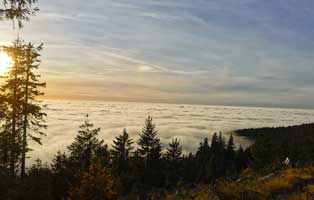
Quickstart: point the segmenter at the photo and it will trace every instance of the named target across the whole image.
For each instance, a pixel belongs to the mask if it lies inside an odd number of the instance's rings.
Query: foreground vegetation
[[[264,177],[253,173],[249,170],[246,170],[241,177],[244,180],[238,181],[222,181],[213,186],[203,185],[199,185],[195,188],[186,190],[183,194],[169,194],[163,199],[168,200],[180,200],[178,199],[200,200],[204,199],[211,200],[269,200],[273,199],[282,200],[309,200],[314,199],[314,167],[306,167],[304,168],[288,168],[278,172],[270,174]]]

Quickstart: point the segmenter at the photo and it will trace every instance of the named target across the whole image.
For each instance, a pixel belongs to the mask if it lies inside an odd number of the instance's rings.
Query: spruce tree
[[[74,142],[70,145],[68,147],[69,153],[70,151],[69,159],[71,166],[76,173],[79,173],[89,168],[89,167],[94,160],[101,159],[103,159],[96,155],[98,154],[98,155],[100,149],[102,153],[101,157],[102,156],[107,156],[107,154],[103,152],[108,150],[106,145],[105,145],[103,140],[99,140],[97,137],[100,131],[100,128],[98,128],[94,129],[94,125],[90,122],[87,114],[84,123],[78,128],[80,128],[76,137],[75,138]]]
[[[184,182],[190,183],[194,183],[196,181],[198,174],[198,163],[194,155],[190,152],[188,155],[183,157],[183,170],[182,175]]]
[[[244,150],[241,144],[237,152],[236,153],[236,163],[237,171],[239,174],[242,170],[246,168],[248,163],[247,164],[248,160],[248,156]]]
[[[24,51],[22,42],[20,40],[16,40],[12,46],[4,48],[7,53],[12,57],[13,61],[13,65],[10,71],[6,75],[4,84],[1,87],[2,94],[1,95],[3,102],[6,106],[6,110],[4,112],[4,116],[2,124],[1,138],[4,139],[5,146],[3,146],[2,151],[4,163],[9,169],[11,175],[14,176],[18,167],[21,155],[22,127],[23,117],[22,119],[23,107],[23,65]]]
[[[220,131],[218,138],[219,149],[220,151],[224,151],[226,143],[225,140],[225,138],[224,138],[222,133]]]
[[[182,147],[179,140],[176,138],[171,140],[173,141],[170,143],[169,144],[169,148],[167,148],[166,157],[168,160],[172,161],[176,161],[180,160],[180,159],[182,155]]]
[[[211,155],[211,149],[209,145],[208,138],[204,138],[203,142],[201,142],[197,152],[196,153],[196,158],[197,164],[196,162],[197,168],[197,180],[201,182],[205,182],[207,183],[210,181],[211,177],[211,172],[210,165],[212,153]]]
[[[23,129],[22,140],[21,173],[21,177],[23,178],[25,174],[25,165],[26,155],[28,151],[28,141],[29,139],[41,144],[41,137],[45,135],[41,130],[46,128],[45,121],[44,117],[46,116],[44,109],[45,105],[42,105],[36,98],[45,94],[39,90],[40,88],[44,88],[47,84],[39,81],[40,75],[36,74],[34,70],[37,70],[40,63],[39,57],[40,57],[39,51],[43,50],[42,49],[42,44],[36,47],[32,43],[24,44],[24,58],[22,64],[22,82],[23,106]]]
[[[181,165],[182,159],[182,147],[179,140],[176,138],[171,140],[173,141],[170,143],[166,153],[165,156],[167,163],[167,167],[166,171],[167,179],[168,184],[173,187],[175,186],[182,176],[182,171],[183,169]]]
[[[23,25],[23,21],[28,21],[31,15],[34,15],[39,9],[32,5],[38,1],[36,0],[3,0],[2,3],[3,7],[0,7],[0,21],[7,19],[13,21],[13,26],[18,23],[17,39],[12,46],[6,47],[0,47],[9,54],[13,61],[13,65],[4,83],[1,88],[2,92],[0,96],[1,110],[0,117],[2,128],[0,134],[1,145],[0,152],[0,159],[2,167],[9,169],[11,175],[13,176],[17,173],[17,169],[20,164],[21,168],[21,176],[24,177],[25,173],[25,164],[26,154],[29,150],[27,146],[28,137],[33,140],[40,143],[40,137],[37,135],[43,135],[40,129],[41,128],[45,127],[43,119],[44,114],[40,105],[35,102],[36,96],[41,95],[38,88],[45,85],[37,81],[38,75],[33,74],[33,70],[37,68],[39,63],[39,53],[41,46],[36,48],[31,44],[27,47],[19,38],[19,31]],[[32,129],[32,134],[26,130],[29,128]]]
[[[40,62],[39,57],[40,56],[39,52],[42,48],[42,44],[37,47],[30,43],[26,44],[20,40],[16,40],[12,46],[5,48],[6,52],[12,57],[14,63],[11,69],[7,74],[5,82],[2,86],[2,97],[3,103],[6,107],[5,114],[3,131],[1,137],[4,141],[4,148],[3,155],[8,155],[9,150],[11,159],[10,163],[11,173],[16,170],[14,166],[18,164],[18,158],[20,158],[21,176],[23,178],[25,174],[25,165],[26,155],[29,150],[27,141],[32,140],[40,144],[41,144],[41,138],[44,134],[41,129],[46,127],[44,117],[46,115],[43,111],[44,106],[37,99],[37,97],[44,94],[40,90],[41,87],[45,87],[45,83],[39,82],[40,75],[34,73],[38,67]]]
[[[143,129],[141,134],[139,135],[140,137],[137,143],[140,146],[137,150],[142,157],[146,160],[155,159],[160,159],[161,155],[161,145],[160,140],[157,135],[157,131],[153,122],[153,121],[152,117],[148,116],[145,122],[145,125]]]
[[[231,134],[228,141],[227,148],[227,152],[232,153],[234,153],[235,146],[234,141],[233,134]]]
[[[211,149],[213,153],[216,153],[217,152],[219,147],[218,148],[219,145],[217,133],[214,133],[212,137],[211,144]]]
[[[114,173],[115,171],[118,175],[124,171],[126,171],[128,167],[128,162],[133,149],[133,145],[132,147],[133,142],[132,139],[129,138],[129,134],[127,133],[126,129],[124,129],[123,134],[116,137],[113,141],[112,149],[111,152],[114,169]]]
[[[53,199],[67,199],[67,195],[70,185],[70,183],[74,181],[73,172],[70,168],[68,158],[66,154],[59,151],[58,151],[54,158],[53,158],[51,166],[52,176],[52,186],[53,190],[52,191],[52,195]]]
[[[142,180],[143,184],[149,187],[154,186],[161,186],[163,183],[163,178],[161,158],[161,153],[162,147],[160,141],[160,140],[157,135],[157,131],[153,122],[153,121],[152,117],[148,116],[145,122],[145,124],[141,134],[139,135],[140,137],[137,143],[139,147],[138,148],[137,150],[138,154],[143,160],[144,167],[142,175]]]
[[[123,132],[124,133],[114,138],[111,152],[112,164],[112,172],[115,177],[115,186],[120,192],[120,194],[124,194],[128,193],[131,189],[133,184],[134,184],[134,181],[131,164],[131,156],[133,148],[133,142],[126,130],[125,128]]]
[[[231,134],[228,141],[225,156],[225,163],[227,174],[230,178],[231,177],[236,175],[236,171],[235,154],[235,146],[234,142],[233,135]]]

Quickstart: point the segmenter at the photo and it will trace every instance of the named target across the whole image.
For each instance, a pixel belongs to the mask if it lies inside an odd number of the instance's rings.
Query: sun
[[[0,51],[0,75],[2,75],[6,73],[12,66],[13,62],[12,59],[7,53],[3,52]]]

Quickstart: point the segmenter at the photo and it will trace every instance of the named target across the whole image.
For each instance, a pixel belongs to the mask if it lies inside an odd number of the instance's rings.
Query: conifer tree
[[[141,134],[139,135],[140,137],[137,143],[138,143],[139,147],[137,151],[138,151],[141,156],[147,160],[152,159],[160,159],[161,155],[161,145],[160,140],[157,135],[157,131],[153,122],[153,121],[152,117],[148,116],[145,122],[145,125],[143,129]]]
[[[173,161],[177,161],[181,158],[182,154],[182,147],[179,140],[176,138],[171,140],[173,141],[170,143],[169,144],[169,148],[167,148],[166,157],[169,160]]]
[[[197,169],[197,180],[201,182],[209,182],[211,178],[211,167],[210,169],[211,162],[211,158],[212,154],[211,153],[211,149],[209,145],[208,138],[204,138],[203,142],[201,142],[197,152],[196,151]]]
[[[196,160],[194,155],[190,152],[187,156],[184,156],[183,163],[183,171],[182,176],[185,182],[192,183],[194,183],[195,182],[198,175],[198,164],[197,160]]]
[[[45,83],[38,82],[40,75],[35,74],[35,71],[38,67],[40,62],[39,57],[40,56],[39,52],[42,48],[42,44],[35,48],[32,43],[26,44],[20,40],[16,40],[12,46],[4,48],[12,58],[14,63],[6,78],[5,83],[2,87],[2,94],[3,104],[6,105],[6,116],[4,120],[4,124],[2,136],[5,144],[5,155],[10,155],[6,152],[11,151],[11,160],[10,162],[11,174],[14,170],[13,163],[18,163],[17,159],[21,157],[20,163],[21,167],[21,177],[23,178],[25,174],[25,167],[26,153],[30,150],[27,146],[29,139],[41,144],[41,138],[44,134],[41,129],[46,127],[44,117],[46,115],[43,111],[44,106],[36,98],[43,94],[40,90],[41,87],[45,87]]]
[[[40,9],[32,6],[38,0],[3,0],[0,9],[0,21],[5,19],[12,20],[14,26],[18,23],[17,39],[12,46],[2,48],[9,54],[13,61],[13,65],[4,83],[1,88],[2,92],[0,96],[0,100],[2,112],[0,112],[0,117],[2,129],[0,132],[1,147],[0,148],[0,156],[1,166],[8,169],[13,177],[17,172],[17,168],[21,166],[21,177],[23,178],[25,174],[25,167],[26,153],[30,150],[27,146],[29,138],[39,143],[42,135],[41,128],[45,127],[43,118],[46,114],[42,112],[42,106],[36,102],[36,97],[43,94],[38,88],[46,86],[38,81],[39,75],[35,74],[33,70],[37,69],[40,61],[39,58],[42,45],[36,47],[30,43],[26,46],[19,38],[19,31],[23,25],[23,21],[28,21],[31,15],[34,15]],[[28,133],[28,129],[33,131]]]
[[[115,188],[117,188],[120,193],[120,194],[124,194],[128,193],[131,189],[133,184],[134,184],[134,179],[132,171],[131,159],[131,155],[133,150],[133,142],[126,130],[125,128],[123,132],[124,133],[114,138],[111,152],[112,164],[112,172],[115,177],[115,183],[114,181]]]
[[[170,143],[166,153],[165,157],[167,161],[167,168],[166,172],[167,176],[167,180],[170,185],[170,186],[174,187],[180,179],[182,175],[182,166],[180,165],[182,160],[182,147],[179,140],[176,138],[171,140],[173,141]]]
[[[139,135],[140,137],[137,143],[139,147],[138,147],[137,151],[139,156],[143,159],[144,163],[143,176],[142,174],[143,183],[148,186],[161,186],[163,183],[163,176],[161,166],[162,168],[161,157],[161,151],[162,147],[160,141],[160,140],[157,135],[157,131],[153,122],[153,121],[152,117],[148,116],[145,122],[145,124],[141,134]]]
[[[75,141],[69,146],[68,147],[69,153],[70,151],[69,160],[71,164],[71,165],[78,174],[82,171],[86,170],[91,164],[93,160],[98,159],[97,154],[101,148],[102,152],[103,150],[107,151],[107,146],[105,145],[104,144],[103,140],[99,140],[97,137],[100,131],[100,128],[93,129],[94,125],[93,124],[89,122],[88,116],[87,114],[84,122],[80,127],[78,134],[75,138]]]
[[[36,98],[45,94],[39,90],[40,88],[44,88],[47,84],[39,81],[40,75],[36,74],[34,70],[37,70],[40,63],[39,57],[40,57],[39,51],[43,50],[42,49],[42,44],[36,47],[32,43],[24,44],[24,58],[22,64],[22,82],[23,106],[23,126],[22,143],[21,170],[21,177],[23,178],[25,174],[25,165],[26,155],[28,151],[28,140],[30,139],[40,144],[41,144],[41,137],[45,135],[42,129],[46,128],[45,121],[44,117],[47,116],[43,110],[45,106],[40,103]]]
[[[74,181],[73,174],[73,172],[69,166],[69,163],[67,155],[58,151],[52,161],[51,168],[53,178],[52,179],[52,186],[53,190],[52,191],[52,195],[54,199],[67,199],[67,193],[69,189],[70,185],[70,183]]]
[[[244,169],[246,168],[248,163],[247,164],[248,160],[248,156],[244,150],[241,144],[237,152],[236,153],[236,164],[238,173],[239,173]]]
[[[225,149],[225,145],[226,145],[225,139],[220,131],[218,138],[219,148],[220,151],[223,151]]]
[[[0,168],[3,169],[7,169],[8,159],[8,151],[9,139],[9,135],[2,127],[2,129],[0,132]],[[6,104],[4,96],[1,93],[0,96],[0,122],[2,122],[5,120],[7,108],[7,104]]]
[[[226,161],[229,165],[234,164],[233,161],[234,163],[235,155],[235,147],[233,135],[231,134],[228,141],[226,151]]]
[[[225,156],[225,163],[227,174],[230,178],[230,176],[235,176],[237,169],[236,171],[235,154],[235,146],[234,142],[233,135],[231,134],[228,141]]]
[[[231,134],[228,141],[227,148],[227,152],[234,153],[235,146],[234,141],[233,134]]]
[[[214,133],[212,137],[211,144],[211,149],[213,153],[216,153],[217,152],[219,147],[218,148],[219,145],[217,133]]]
[[[4,112],[5,117],[3,118],[1,138],[4,139],[4,144],[2,152],[3,156],[4,163],[9,169],[12,176],[16,175],[16,170],[18,166],[21,154],[21,140],[22,127],[23,99],[23,63],[24,51],[22,42],[20,40],[16,40],[12,46],[4,48],[7,53],[12,57],[13,61],[13,65],[7,75],[4,83],[1,87],[3,103],[5,104],[7,109]]]
[[[111,153],[114,167],[116,173],[119,174],[124,171],[128,168],[128,162],[133,149],[133,145],[132,147],[133,142],[132,139],[129,138],[129,134],[127,133],[126,129],[124,129],[123,134],[116,137],[113,141],[113,142]]]

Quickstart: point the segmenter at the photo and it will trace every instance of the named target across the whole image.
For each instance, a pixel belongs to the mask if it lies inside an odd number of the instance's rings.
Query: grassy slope
[[[247,171],[243,174],[241,181],[235,182],[219,182],[216,186],[212,187],[201,185],[181,195],[170,194],[163,200],[235,200],[269,200],[273,199],[280,200],[314,200],[314,167],[307,167],[309,168],[287,169],[266,177],[256,176],[251,172]]]

